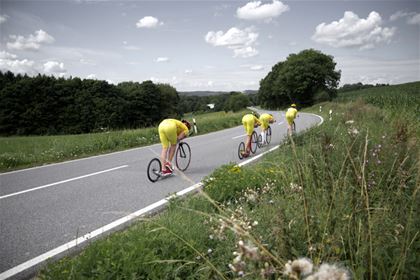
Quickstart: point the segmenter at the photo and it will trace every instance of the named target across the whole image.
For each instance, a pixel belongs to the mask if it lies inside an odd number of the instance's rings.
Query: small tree
[[[327,94],[330,99],[336,95],[338,83],[342,72],[335,70],[336,63],[334,61],[332,56],[326,55],[317,50],[309,49],[296,54],[289,55],[286,61],[277,63],[263,80],[261,80],[258,96],[261,105],[268,107],[280,107],[292,102],[304,105],[309,105],[313,104],[315,95],[323,92]]]

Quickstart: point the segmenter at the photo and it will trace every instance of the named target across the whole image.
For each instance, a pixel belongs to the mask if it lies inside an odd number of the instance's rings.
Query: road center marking
[[[17,192],[2,196],[0,196],[0,199],[2,199],[14,196],[25,193],[30,192],[37,190],[42,189],[53,186],[81,179],[92,176],[116,170],[123,168],[128,167],[128,165],[124,165],[117,167],[97,172],[84,175],[78,177],[72,178],[65,180],[37,187],[18,192]]]

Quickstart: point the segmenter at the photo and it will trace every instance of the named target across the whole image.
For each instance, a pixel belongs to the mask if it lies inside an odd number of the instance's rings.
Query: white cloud
[[[225,33],[222,31],[213,32],[215,31],[210,31],[206,34],[205,39],[206,42],[214,46],[224,46],[234,51],[234,57],[240,56],[245,58],[254,56],[258,54],[258,52],[254,46],[256,43],[259,33],[253,32],[252,28],[247,28],[243,30],[235,27],[232,27]]]
[[[406,22],[409,24],[420,24],[420,13],[412,12],[401,11],[397,11],[397,12],[391,15],[390,18],[391,21],[395,21],[401,18],[407,18]]]
[[[259,53],[258,52],[254,47],[248,46],[246,47],[245,47],[233,49],[234,53],[234,57],[241,57],[246,58],[255,56]]]
[[[10,49],[19,50],[37,50],[40,48],[41,44],[52,43],[56,40],[50,35],[46,32],[42,30],[38,30],[37,32],[36,30],[34,35],[30,34],[26,39],[24,36],[16,35],[12,35],[9,37],[15,41],[13,42],[8,42],[6,46]]]
[[[123,48],[126,50],[133,51],[137,51],[141,50],[141,48],[137,46],[128,44],[128,42],[127,41],[123,41]]]
[[[49,74],[54,75],[61,77],[63,77],[67,71],[64,67],[64,63],[61,62],[61,63],[54,61],[49,61],[45,63],[44,62],[43,69],[45,74]]]
[[[96,74],[90,74],[85,78],[87,79],[91,79],[96,80],[97,78]]]
[[[0,24],[1,24],[7,21],[8,17],[7,15],[0,15]]]
[[[29,59],[18,60],[16,55],[4,51],[0,51],[0,71],[10,71],[17,74],[22,74],[35,75],[37,72],[34,66],[36,66],[35,65],[34,61],[28,60]]]
[[[169,60],[169,58],[167,57],[158,57],[156,60],[156,62],[160,63],[161,62],[168,62]]]
[[[395,32],[395,27],[389,28],[381,26],[382,22],[381,16],[373,10],[366,19],[361,19],[354,13],[350,11],[346,11],[343,18],[338,21],[334,21],[329,24],[323,23],[319,24],[316,28],[315,34],[311,37],[314,41],[332,46],[333,47],[357,47],[361,49],[371,49],[383,42],[390,42]]]
[[[265,68],[261,65],[254,65],[249,68],[254,71],[259,71],[264,69]]]
[[[420,24],[420,13],[418,13],[408,18],[407,21],[408,24]]]
[[[187,69],[183,72],[186,74],[192,74],[192,70],[188,69]]]
[[[81,58],[80,60],[79,58],[79,62],[84,65],[95,66],[96,64],[93,60]]]
[[[411,14],[410,13],[403,11],[398,11],[396,12],[390,16],[390,21],[395,21],[399,19],[407,16]]]
[[[159,25],[163,25],[163,22],[161,22],[156,18],[152,16],[146,16],[139,20],[136,24],[137,28],[153,28],[158,26]]]
[[[288,6],[277,0],[273,0],[272,4],[264,4],[260,1],[255,1],[247,3],[245,6],[238,8],[236,13],[238,18],[249,20],[269,20],[280,15],[285,12],[289,10],[289,6]]]
[[[0,59],[16,59],[17,57],[17,55],[9,53],[5,51],[0,51]]]

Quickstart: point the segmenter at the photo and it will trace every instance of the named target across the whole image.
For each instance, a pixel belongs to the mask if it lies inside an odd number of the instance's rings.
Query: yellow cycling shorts
[[[175,122],[168,120],[163,120],[159,125],[158,129],[160,140],[162,144],[163,148],[167,148],[171,145],[175,145],[177,142],[177,127]]]
[[[290,125],[294,122],[295,116],[293,115],[287,115],[286,113],[286,119],[289,125]]]
[[[260,120],[261,126],[264,131],[268,129],[269,123],[271,119],[272,121],[272,117],[270,115],[266,114],[262,114],[260,117],[259,122]]]
[[[248,136],[251,136],[254,130],[254,116],[250,114],[246,114],[242,119],[242,122],[246,132]]]

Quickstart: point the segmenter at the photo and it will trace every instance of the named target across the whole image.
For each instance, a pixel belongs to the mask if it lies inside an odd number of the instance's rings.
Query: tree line
[[[135,82],[124,82],[117,85],[110,84],[106,81],[75,78],[56,78],[51,76],[39,75],[35,77],[16,75],[10,72],[0,72],[0,135],[29,135],[74,134],[94,132],[106,129],[136,128],[154,125],[165,117],[179,117],[181,113],[178,107],[180,99],[176,89],[167,84],[155,84],[149,80],[141,83]]]
[[[237,111],[244,108],[252,103],[252,97],[238,92],[213,96],[180,96],[175,88],[167,84],[155,84],[151,81],[140,82],[123,82],[117,85],[110,84],[106,81],[75,78],[56,78],[52,76],[39,75],[34,77],[0,71],[0,135],[40,135],[73,134],[87,133],[115,129],[139,128],[157,125],[162,120],[166,118],[180,118],[185,112],[202,112],[214,110]],[[210,108],[207,104],[214,104],[214,109]]]

